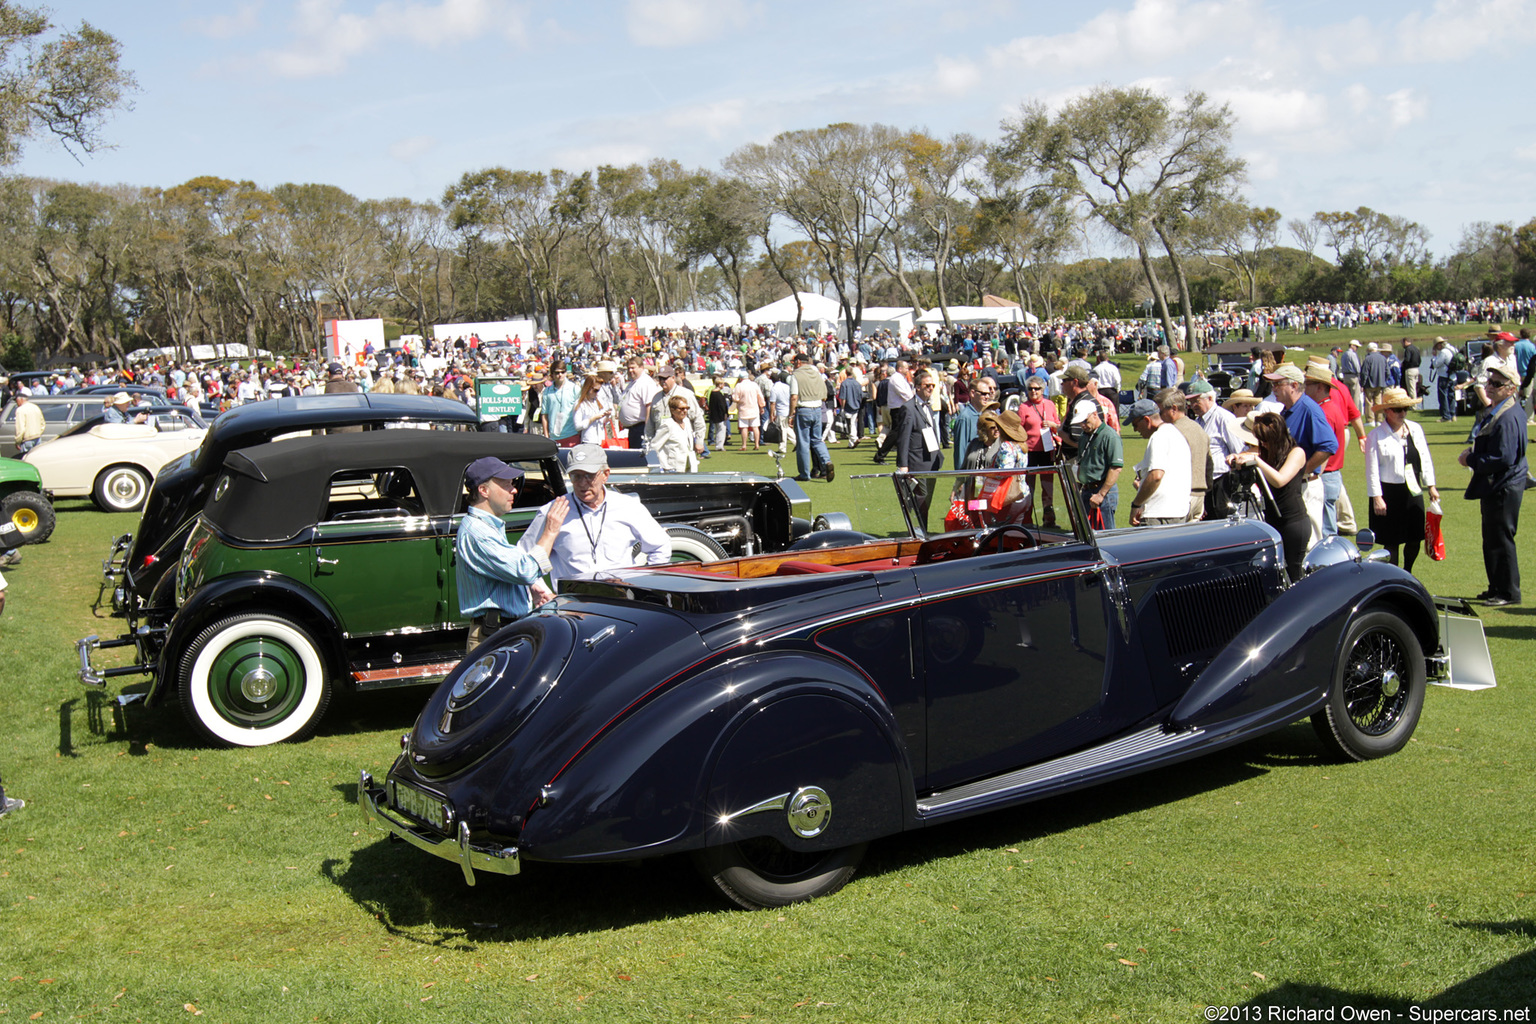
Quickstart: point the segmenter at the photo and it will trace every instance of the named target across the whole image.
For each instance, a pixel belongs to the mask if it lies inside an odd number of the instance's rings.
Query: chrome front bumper
[[[456,837],[441,835],[395,816],[390,810],[388,792],[385,786],[377,785],[368,770],[361,770],[359,786],[359,804],[366,824],[442,859],[458,863],[469,886],[476,885],[474,870],[514,876],[521,871],[518,847],[495,844],[478,845],[471,843],[469,826],[466,822],[456,821]]]
[[[125,635],[115,640],[103,640],[94,634],[77,640],[75,645],[80,664],[79,677],[81,683],[89,687],[104,688],[108,678],[126,675],[138,675],[153,674],[156,670],[154,664],[138,664],[114,668],[94,669],[90,653],[95,649],[131,646],[137,647],[141,637],[151,633],[150,627],[141,626],[133,633]]]

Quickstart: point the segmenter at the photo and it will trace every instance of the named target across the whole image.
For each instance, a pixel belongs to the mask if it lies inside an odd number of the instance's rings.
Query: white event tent
[[[949,322],[959,324],[1026,323],[1038,323],[1038,317],[1017,306],[948,306]],[[944,322],[943,312],[936,306],[917,319],[919,324],[940,324]]]
[[[867,337],[881,330],[889,330],[894,337],[901,338],[911,331],[919,312],[910,307],[889,307],[869,306],[862,311],[861,328],[863,336]]]

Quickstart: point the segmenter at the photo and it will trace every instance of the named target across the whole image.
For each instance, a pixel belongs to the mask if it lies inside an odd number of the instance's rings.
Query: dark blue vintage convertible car
[[[1447,614],[1412,576],[1338,538],[1313,549],[1306,576],[1289,584],[1277,533],[1247,519],[1100,532],[1089,530],[1068,469],[1017,471],[1036,496],[1028,501],[1019,483],[955,473],[932,476],[934,530],[920,520],[913,474],[855,480],[879,491],[855,510],[863,533],[826,531],[783,553],[638,570],[577,582],[547,606],[503,629],[446,677],[402,743],[403,750],[382,781],[361,773],[363,813],[394,837],[459,864],[471,885],[477,871],[516,874],[524,861],[619,861],[688,852],[724,895],[745,907],[775,906],[835,891],[851,876],[868,841],[1136,773],[1209,752],[1311,716],[1324,745],[1342,759],[1371,759],[1400,750],[1416,728],[1428,680],[1446,680],[1458,657],[1442,639]],[[1053,478],[1054,517],[1043,516],[1045,475]]]

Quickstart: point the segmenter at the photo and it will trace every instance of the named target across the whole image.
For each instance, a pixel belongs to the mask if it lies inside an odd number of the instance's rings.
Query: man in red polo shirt
[[[1335,379],[1325,362],[1309,360],[1304,376],[1305,393],[1320,405],[1338,443],[1338,449],[1324,465],[1321,476],[1324,488],[1323,536],[1355,532],[1354,520],[1342,479],[1342,469],[1346,451],[1345,434],[1353,426],[1363,453],[1365,430],[1360,411],[1346,385]],[[1346,508],[1350,511],[1348,516],[1343,515]]]

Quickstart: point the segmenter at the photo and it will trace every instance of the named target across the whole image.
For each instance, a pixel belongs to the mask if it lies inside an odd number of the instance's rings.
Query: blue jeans
[[[1104,521],[1104,529],[1115,529],[1115,515],[1118,504],[1118,485],[1110,488],[1099,507],[1102,513]],[[1093,506],[1089,498],[1099,490],[1099,485],[1091,485],[1082,487],[1081,497],[1084,508],[1088,511],[1091,517]]]
[[[1437,397],[1440,408],[1440,419],[1445,420],[1452,420],[1456,419],[1455,404],[1455,376],[1448,371],[1441,374],[1437,382]]]
[[[1343,488],[1341,471],[1326,471],[1321,474],[1324,497],[1322,528],[1322,537],[1338,535],[1338,501]]]
[[[811,476],[813,453],[815,472],[820,473],[823,467],[831,463],[830,454],[822,438],[822,409],[798,407],[794,415],[794,422],[796,437],[796,453],[798,476],[802,477]]]

